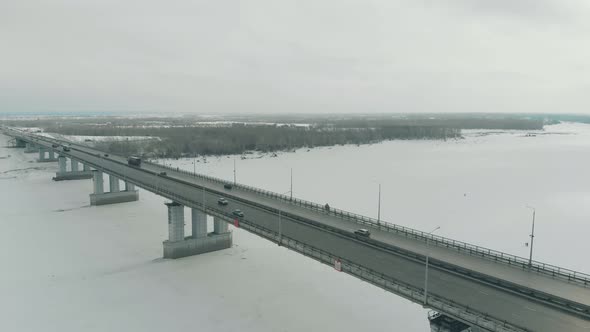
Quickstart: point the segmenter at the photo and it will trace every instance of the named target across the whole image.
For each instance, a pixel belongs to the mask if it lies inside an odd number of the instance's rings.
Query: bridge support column
[[[27,142],[26,145],[24,152],[27,153],[34,153],[38,151],[37,147],[33,143]]]
[[[207,236],[207,217],[206,213],[202,212],[199,210],[193,208],[191,212],[192,220],[192,238],[196,239],[197,238],[202,238]]]
[[[125,187],[125,191],[135,191],[135,185],[129,182],[125,181],[124,183]]]
[[[437,312],[432,311],[428,313],[428,317],[431,329],[431,332],[484,332],[478,328],[470,326],[445,315],[441,314]]]
[[[119,179],[116,177],[112,175],[109,175],[109,184],[110,192],[113,193],[120,192]]]
[[[26,141],[16,138],[15,139],[15,147],[18,148],[25,148],[27,143]]]
[[[57,160],[52,152],[52,150],[42,147],[39,147],[39,157],[38,162],[50,162],[57,161]],[[46,152],[49,156],[47,158],[46,156]]]
[[[57,159],[59,167],[58,171],[53,179],[55,181],[70,180],[89,179],[93,177],[92,173],[89,169],[85,167],[86,170],[82,171],[79,171],[78,162],[74,160],[71,160],[71,171],[67,171],[67,166],[66,157],[60,154]]]
[[[138,192],[133,184],[126,183],[125,191],[120,191],[119,186],[119,179],[111,175],[109,177],[109,186],[110,192],[104,192],[104,179],[103,172],[94,169],[92,172],[94,180],[94,193],[90,194],[91,205],[96,205],[94,206],[129,202],[137,201],[139,197]]]
[[[192,209],[192,236],[185,238],[183,232],[180,240],[180,231],[176,228],[181,226],[184,231],[184,213],[176,212],[180,209],[184,210],[184,206],[174,202],[166,204],[169,210],[169,239],[163,242],[163,254],[164,258],[170,258],[174,259],[184,257],[230,248],[232,245],[232,233],[227,230],[227,223],[220,219],[218,220],[219,224],[217,227],[218,233],[215,232],[207,234],[207,215],[203,212],[197,209]],[[182,223],[173,217],[182,215]],[[223,227],[220,223],[225,223],[225,232]]]
[[[221,219],[222,218],[214,217],[214,234],[220,234],[227,233],[228,231],[228,223]]]

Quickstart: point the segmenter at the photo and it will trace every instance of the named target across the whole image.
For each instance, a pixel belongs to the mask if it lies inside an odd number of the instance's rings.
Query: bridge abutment
[[[173,259],[195,255],[230,248],[232,245],[232,234],[228,229],[227,222],[216,218],[214,220],[214,232],[207,234],[207,214],[197,209],[192,208],[192,235],[186,238],[184,234],[184,206],[176,202],[166,203],[168,210],[169,239],[163,242],[163,257]]]
[[[94,206],[129,202],[137,201],[139,197],[138,192],[133,184],[125,182],[125,190],[120,192],[119,179],[109,174],[109,186],[110,192],[104,192],[104,175],[102,171],[97,170],[93,170],[92,173],[94,192],[90,196],[91,205],[96,205]]]

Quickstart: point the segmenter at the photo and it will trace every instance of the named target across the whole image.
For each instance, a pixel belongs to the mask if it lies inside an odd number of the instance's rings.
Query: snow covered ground
[[[35,155],[1,147],[0,152],[0,230],[2,272],[0,276],[0,331],[157,331],[189,328],[201,331],[429,331],[425,310],[393,295],[240,230],[234,229],[234,247],[228,250],[177,260],[162,260],[161,243],[167,236],[166,212],[163,199],[141,190],[139,202],[100,207],[88,207],[91,180],[51,182],[57,165],[33,163]],[[207,163],[190,159],[163,161],[180,167],[232,180],[235,158],[237,181],[283,193],[289,191],[290,171],[293,167],[294,196],[323,203],[373,217],[377,216],[378,183],[382,185],[381,219],[428,231],[439,225],[438,234],[524,256],[528,255],[531,212],[525,205],[535,206],[537,213],[535,259],[590,273],[590,261],[584,256],[590,249],[585,235],[589,232],[590,200],[590,125],[560,124],[528,137],[522,132],[486,133],[481,131],[466,134],[466,139],[453,141],[395,141],[361,147],[351,146],[298,150],[294,153],[281,153],[275,158],[245,159],[231,157],[207,158]],[[0,146],[4,146],[6,138],[0,135]]]

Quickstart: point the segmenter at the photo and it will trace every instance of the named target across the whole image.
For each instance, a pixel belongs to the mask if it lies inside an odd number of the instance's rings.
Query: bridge
[[[39,151],[39,162],[57,161],[59,166],[55,181],[94,178],[94,192],[90,194],[91,205],[121,203],[138,200],[137,187],[167,198],[169,238],[163,242],[163,257],[178,258],[232,247],[232,236],[228,223],[238,227],[395,294],[431,310],[428,317],[433,331],[590,331],[590,275],[527,259],[362,216],[322,205],[240,184],[227,188],[228,181],[144,161],[140,166],[129,165],[127,158],[107,154],[90,147],[2,126],[1,131],[14,139],[15,147],[23,147],[29,151]],[[184,234],[184,207],[191,208],[192,235]],[[371,236],[366,238],[353,232],[360,228],[370,229]],[[207,215],[214,217],[214,230],[208,233],[206,219]],[[109,192],[104,191],[104,174],[109,176]],[[219,197],[227,198],[228,205],[217,204]],[[232,214],[233,209],[244,211],[242,217]],[[119,185],[121,181],[125,184],[122,191]]]

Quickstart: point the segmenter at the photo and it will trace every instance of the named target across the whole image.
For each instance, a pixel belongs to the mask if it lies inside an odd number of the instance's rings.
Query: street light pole
[[[381,198],[381,184],[379,184],[379,188],[378,203],[378,217],[377,222],[378,220],[378,227],[380,224],[380,214]]]
[[[533,247],[534,241],[534,235],[535,223],[535,219],[536,211],[534,207],[527,206],[528,208],[533,210],[532,221],[532,228],[530,236],[531,240],[530,246],[529,265],[528,263],[530,269],[532,266]]]
[[[281,215],[281,211],[280,209],[278,214],[279,220],[279,234],[278,245],[281,246],[282,242],[282,224]]]
[[[428,277],[429,257],[429,236],[427,235],[430,235],[437,230],[441,228],[438,225],[436,228],[431,231],[427,234],[426,243],[426,254],[425,275],[424,296],[424,306],[428,305],[427,304],[428,288]]]
[[[292,201],[293,193],[293,170],[291,167],[290,187],[290,198]]]
[[[233,169],[234,177],[234,186],[236,183],[236,160],[234,156],[234,171]]]

